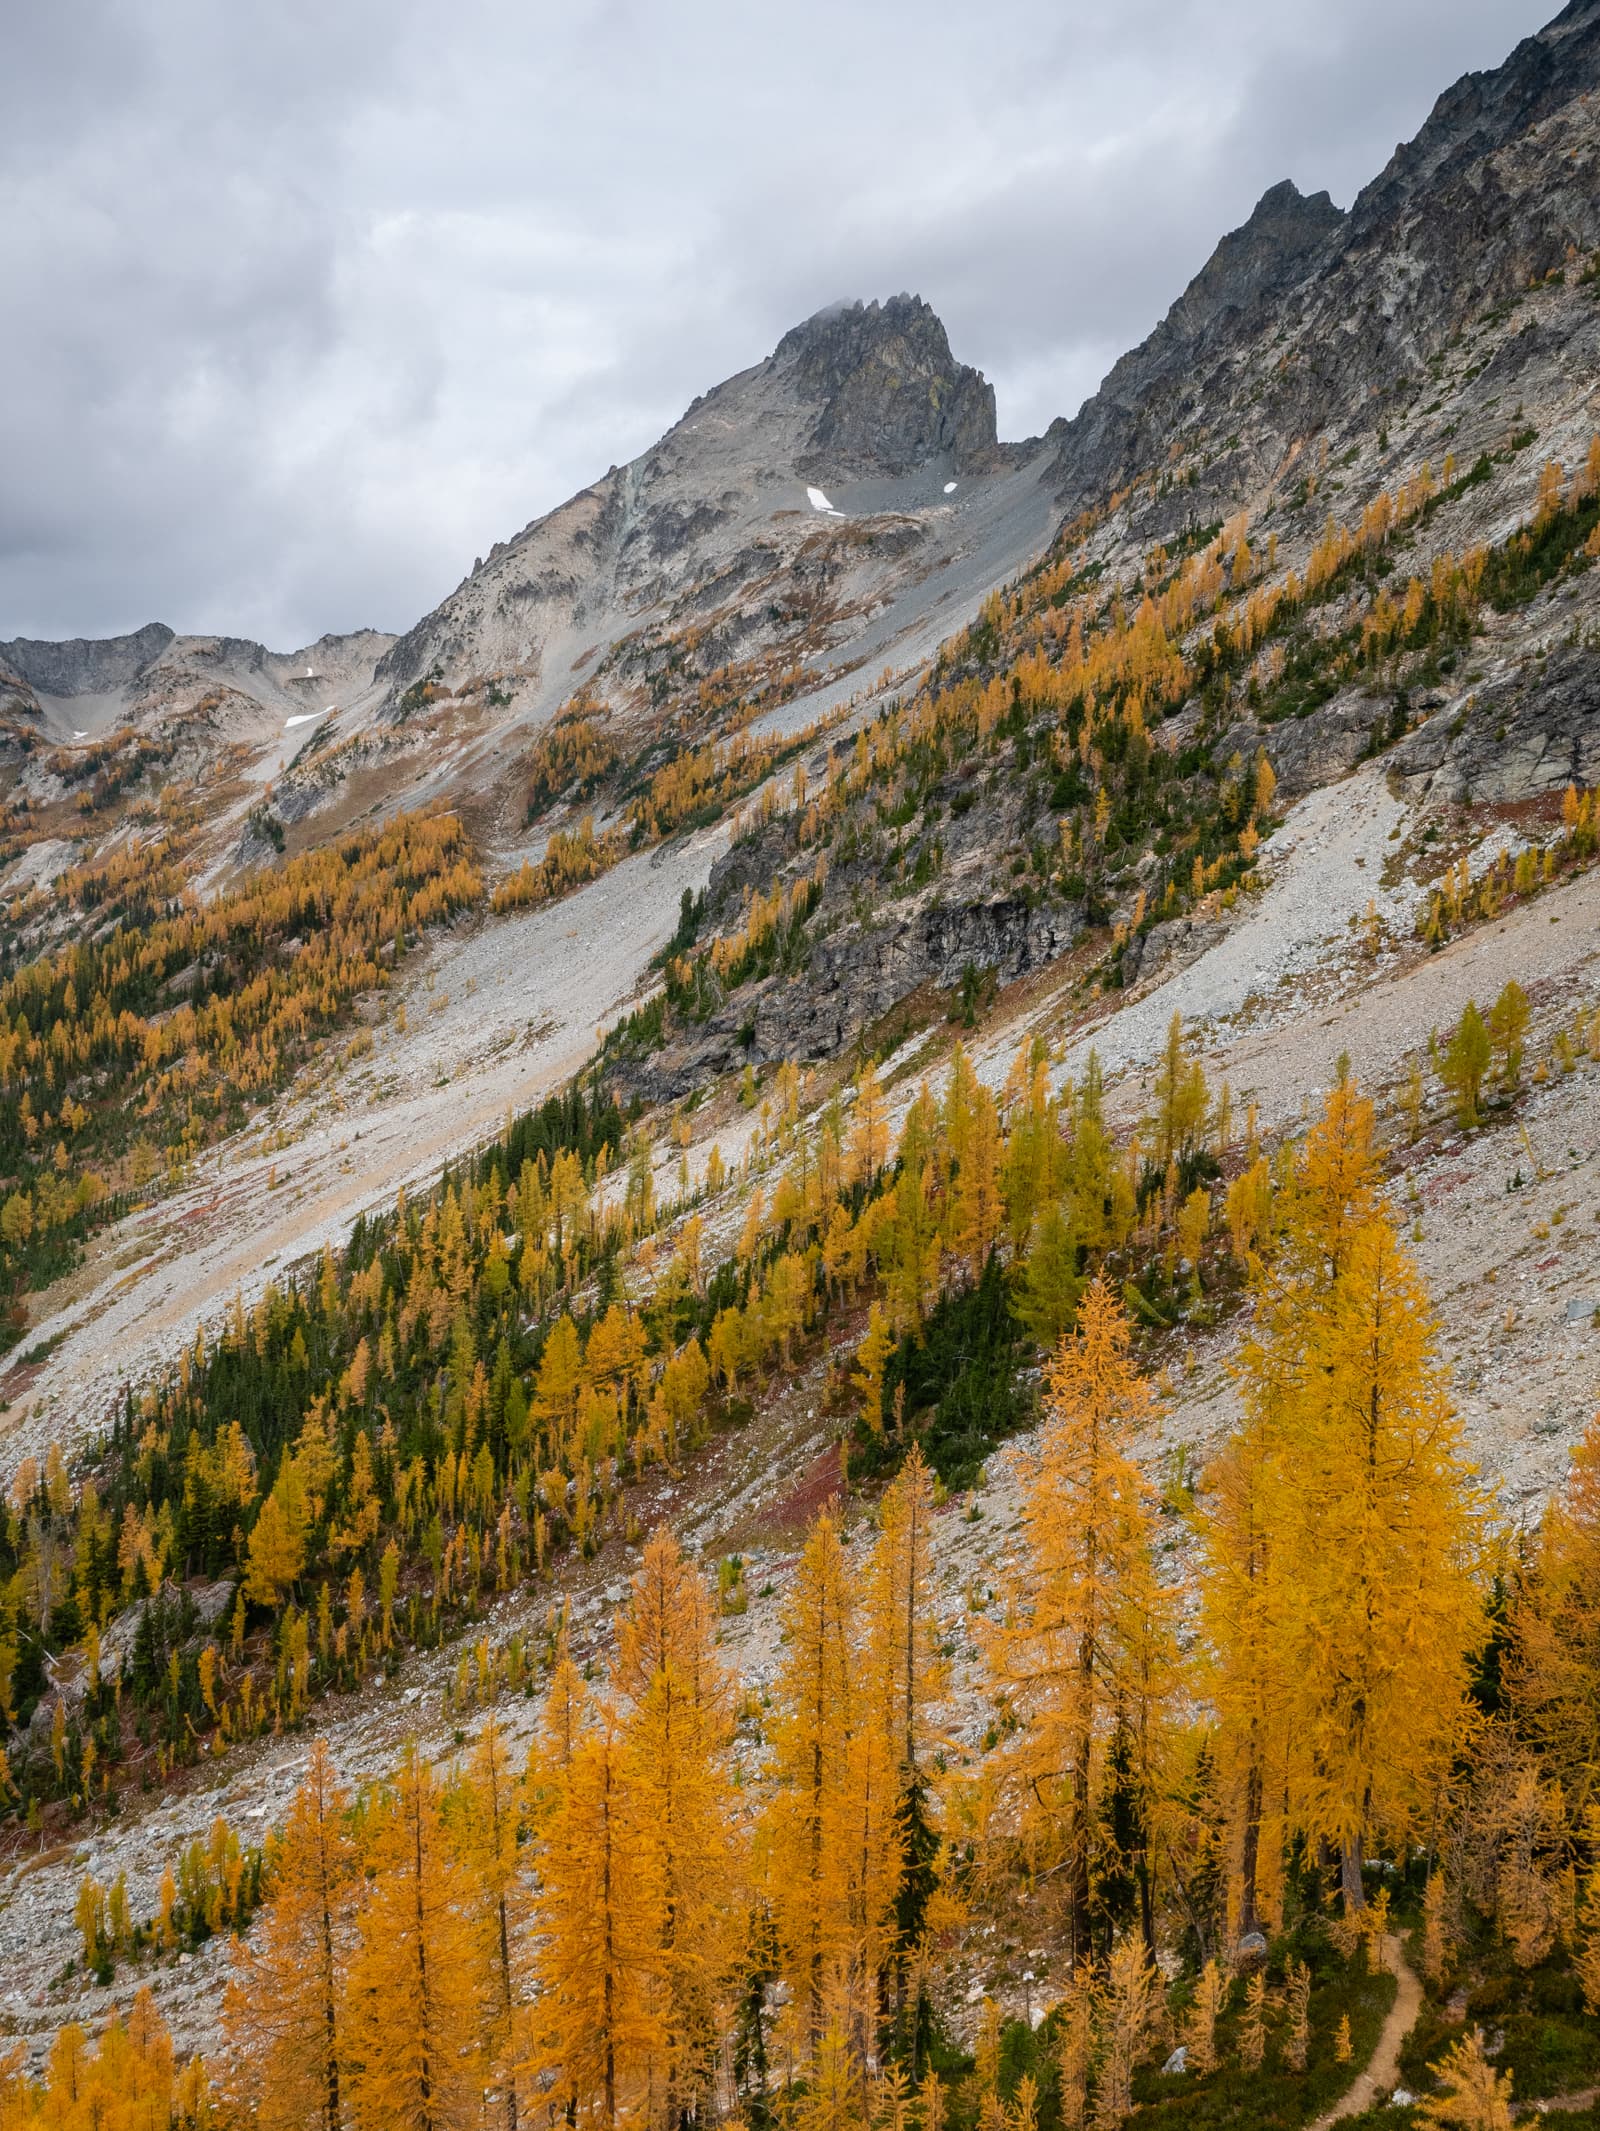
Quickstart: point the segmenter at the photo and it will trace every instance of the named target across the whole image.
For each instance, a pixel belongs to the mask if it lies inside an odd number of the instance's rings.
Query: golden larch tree
[[[316,1740],[287,1817],[272,1884],[272,1895],[248,1940],[235,1938],[223,2012],[236,2100],[262,2131],[297,2131],[308,2124],[339,2131],[344,2121],[341,2093],[343,1973],[350,1949],[359,1860],[346,1821],[350,1800],[338,1781],[325,1739]]]
[[[1466,1729],[1469,1663],[1484,1634],[1477,1580],[1483,1514],[1434,1347],[1434,1332],[1422,1283],[1386,1216],[1377,1212],[1340,1239],[1340,1267],[1326,1308],[1308,1318],[1309,1354],[1285,1419],[1294,1484],[1284,1495],[1292,1517],[1282,1578],[1280,1673],[1286,1722],[1298,1743],[1298,1809],[1304,1832],[1339,1846],[1346,1900],[1360,1907],[1363,1843],[1378,1828],[1403,1839],[1430,1807]]]
[[[649,1927],[652,1969],[659,1981],[668,2122],[680,2122],[703,2112],[712,2089],[721,2037],[724,1991],[734,1967],[740,1893],[730,1752],[733,1734],[731,1682],[716,1655],[716,1614],[710,1593],[670,1532],[662,1528],[647,1543],[619,1628],[614,1684],[627,1705],[623,1728],[630,1790],[646,1855],[645,1876],[654,1905]]]
[[[486,2076],[501,2098],[507,2131],[515,2131],[519,2120],[517,2065],[523,2052],[519,2030],[526,1998],[527,1930],[531,1899],[518,1852],[523,1830],[522,1800],[503,1735],[492,1712],[478,1736],[457,1800],[456,1839],[481,1905],[480,1929],[487,1946],[489,1989],[483,2005],[483,2044]]]
[[[1532,1562],[1514,1601],[1508,1683],[1518,1729],[1538,1746],[1563,1787],[1575,1817],[1600,1801],[1600,1421],[1594,1421],[1576,1446],[1566,1487],[1546,1510]]]
[[[543,1829],[560,1811],[577,1748],[592,1714],[589,1690],[570,1654],[566,1625],[563,1621],[556,1638],[556,1655],[524,1777],[529,1823],[536,1832]]]
[[[1209,1467],[1197,1519],[1203,1550],[1200,1620],[1208,1694],[1217,1715],[1218,1764],[1229,1815],[1231,1860],[1238,1884],[1237,1929],[1241,1936],[1263,1930],[1259,1896],[1264,1869],[1276,1877],[1270,1843],[1262,1856],[1267,1800],[1282,1794],[1288,1746],[1281,1679],[1282,1639],[1277,1633],[1277,1539],[1282,1523],[1281,1492],[1288,1479],[1283,1462],[1282,1386],[1276,1378],[1274,1351],[1253,1336],[1246,1339],[1238,1370],[1245,1415]]]
[[[403,1757],[393,1789],[373,1807],[358,1943],[349,1965],[344,2012],[350,2114],[358,2131],[451,2131],[480,2123],[484,2080],[479,2046],[485,2003],[492,1999],[481,1899],[451,1840],[441,1789],[414,1747]]]
[[[1168,1691],[1168,1606],[1152,1567],[1153,1493],[1133,1455],[1136,1437],[1154,1417],[1153,1394],[1132,1360],[1127,1315],[1099,1278],[1085,1291],[1076,1336],[1063,1339],[1046,1371],[1046,1422],[1024,1503],[1022,1559],[1007,1582],[1005,1618],[984,1639],[992,1685],[1019,1728],[997,1760],[1003,1804],[1000,1824],[1034,1859],[1064,1865],[1074,1959],[1085,1958],[1090,1946],[1091,1877],[1107,1743],[1120,1725],[1142,1743]]]
[[[551,2108],[576,2124],[615,2127],[624,2108],[660,2079],[665,2049],[656,1930],[660,1899],[652,1877],[653,1847],[644,1827],[620,1727],[610,1711],[602,1709],[594,1726],[579,1737],[565,1775],[564,1796],[539,1848],[535,1962],[538,1990],[533,2011],[533,2046],[526,2069]]]
[[[846,1833],[852,1776],[850,1746],[858,1722],[853,1591],[836,1519],[825,1511],[813,1526],[782,1608],[783,1658],[775,1688],[771,1789],[761,1829],[771,1905],[792,1990],[804,2006],[810,2040],[814,2046],[822,2029],[824,1987],[830,1967],[852,1954],[851,1875]]]

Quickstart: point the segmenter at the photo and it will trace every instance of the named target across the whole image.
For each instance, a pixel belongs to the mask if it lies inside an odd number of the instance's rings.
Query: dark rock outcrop
[[[999,983],[1007,983],[1067,953],[1077,929],[1077,914],[1059,906],[1033,905],[1021,898],[999,898],[981,903],[930,902],[889,923],[844,931],[817,944],[806,973],[766,992],[756,1009],[753,1054],[758,1064],[792,1058],[820,1059],[836,1055],[860,1032],[921,986],[955,987],[969,969]]]
[[[1510,803],[1576,785],[1581,789],[1600,783],[1600,658],[1583,644],[1566,643],[1553,650],[1542,666],[1525,667],[1478,691],[1467,708],[1452,717],[1439,713],[1401,742],[1387,759],[1392,772],[1408,780],[1424,779],[1426,796],[1461,803]]]
[[[1347,687],[1308,715],[1261,728],[1257,736],[1243,741],[1241,751],[1252,756],[1257,745],[1265,746],[1284,801],[1291,801],[1348,774],[1365,755],[1375,751],[1391,712],[1390,698],[1370,694],[1364,686]]]
[[[1498,68],[1466,73],[1438,97],[1428,118],[1410,142],[1399,144],[1385,169],[1358,194],[1349,215],[1348,242],[1354,247],[1381,236],[1424,195],[1440,191],[1574,99],[1600,86],[1600,4],[1595,0],[1574,0],[1542,30],[1521,40]]]
[[[818,1061],[836,1056],[911,994],[928,987],[953,991],[970,972],[997,985],[1007,983],[1068,953],[1081,926],[1081,914],[1074,910],[1005,897],[982,902],[927,902],[876,924],[852,925],[815,943],[803,973],[740,990],[710,1022],[682,1030],[666,1049],[640,1060],[624,1059],[611,1069],[610,1081],[620,1095],[654,1102],[674,1100],[748,1061],[759,1067],[785,1060]]]
[[[127,687],[149,668],[174,641],[174,631],[162,624],[152,623],[131,634],[105,639],[74,639],[57,642],[20,639],[0,643],[0,658],[40,694],[65,697],[109,692]]]
[[[772,357],[775,368],[790,367],[796,392],[821,408],[803,469],[845,476],[898,476],[940,457],[958,471],[988,462],[998,443],[994,391],[979,372],[954,360],[944,326],[924,300],[903,293],[881,303],[837,305],[819,313],[787,333]]]

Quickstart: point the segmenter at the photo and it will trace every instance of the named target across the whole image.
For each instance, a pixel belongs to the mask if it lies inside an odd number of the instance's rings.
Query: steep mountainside
[[[918,992],[1011,981],[1053,964],[1107,920],[1132,934],[1119,980],[1154,967],[1175,936],[1164,922],[1196,834],[1205,846],[1237,765],[1265,755],[1286,797],[1315,789],[1398,741],[1393,768],[1434,804],[1516,804],[1600,773],[1595,573],[1525,549],[1527,527],[1582,547],[1600,337],[1600,4],[1580,0],[1496,71],[1460,82],[1347,214],[1280,184],[1218,249],[1146,343],[1123,358],[1076,419],[1052,429],[1051,482],[1070,515],[1043,574],[1024,578],[943,654],[894,734],[874,732],[871,771],[816,757],[808,769],[851,795],[820,839],[791,813],[753,830],[713,872],[703,928],[738,935],[748,899],[777,880],[798,895],[826,850],[827,878],[807,894],[804,941],[785,933],[731,988],[697,975],[693,999],[669,995],[664,1046],[619,1064],[625,1086],[681,1096],[710,1070],[844,1049]],[[1125,780],[1117,757],[1071,726],[1072,768],[1052,727],[1064,698],[1088,724],[1114,706],[1117,684],[1142,727],[1164,721],[1155,795],[1146,770],[1102,828],[1096,806]],[[1461,644],[1412,612],[1480,552],[1500,586]],[[1128,645],[1100,681],[1062,675],[1097,630]],[[1165,665],[1128,690],[1146,596]],[[1557,527],[1548,508],[1568,476],[1577,508]],[[1197,605],[1188,584],[1213,556],[1215,590]],[[988,690],[975,731],[963,690]],[[963,736],[929,745],[944,715]]]
[[[1600,237],[1600,173],[1594,93],[1600,86],[1600,9],[1593,0],[1574,0],[1544,31],[1523,41],[1497,70],[1466,76],[1440,97],[1424,126],[1341,216],[1323,193],[1305,200],[1287,183],[1268,191],[1245,226],[1227,237],[1147,342],[1122,358],[1078,416],[1052,428],[1054,488],[1069,511],[1088,507],[1141,476],[1163,475],[1168,487],[1139,520],[1152,538],[1213,503],[1226,507],[1300,477],[1304,450],[1323,437],[1336,452],[1382,427],[1407,427],[1409,448],[1445,447],[1453,422],[1497,393],[1544,401],[1563,362],[1590,350],[1566,347],[1571,320],[1539,318],[1532,341],[1498,353],[1494,377],[1460,398],[1424,373],[1484,315],[1592,254]],[[1425,384],[1438,394],[1436,404],[1418,409]]]
[[[772,700],[800,724],[875,683],[884,668],[913,669],[990,588],[1040,552],[1056,521],[1039,447],[998,444],[992,387],[952,357],[943,327],[923,301],[904,296],[837,306],[793,329],[770,357],[704,395],[657,445],[492,550],[451,597],[395,643],[366,631],[283,656],[231,639],[178,638],[159,625],[104,644],[4,645],[20,786],[39,822],[63,786],[32,753],[37,738],[97,746],[96,774],[114,754],[138,763],[156,746],[179,773],[228,796],[210,807],[210,856],[257,862],[286,827],[305,837],[337,832],[355,808],[435,796],[475,805],[490,836],[516,847],[523,813],[506,781],[506,764],[577,693],[604,712],[630,760],[671,729],[675,745],[704,740]],[[114,820],[74,824],[80,839],[119,832]]]
[[[742,1678],[710,1725],[743,1829],[791,1744],[800,1545],[819,1506],[840,1498],[839,1592],[884,1531],[882,1486],[914,1442],[929,1460],[922,1560],[865,1585],[905,1611],[854,1654],[926,1648],[930,1762],[905,1811],[987,1843],[989,1795],[943,1793],[938,1770],[1002,1770],[1032,1721],[990,1662],[1028,1602],[1023,1507],[1041,1376],[1097,1274],[1159,1399],[1101,1498],[1157,1535],[1130,1571],[1119,1701],[1082,1757],[1097,1865],[1086,1895],[1032,1850],[920,1936],[884,1898],[881,1938],[957,2045],[1046,2086],[958,2095],[955,2121],[1052,2131],[1071,2036],[1034,2020],[1048,1996],[1098,2023],[1094,2072],[1154,2052],[1095,2122],[1315,2124],[1375,2042],[1387,1983],[1312,1914],[1323,1828],[1266,1824],[1292,1790],[1212,1751],[1200,1557],[1237,1513],[1248,1615],[1277,1633],[1282,1505],[1313,1530],[1286,1457],[1267,1497],[1215,1461],[1239,1419],[1242,1330],[1282,1235],[1294,1277],[1274,1318],[1291,1357],[1261,1410],[1326,1377],[1373,1417],[1393,1388],[1355,1375],[1370,1344],[1405,1382],[1392,1471],[1460,1429],[1500,1525],[1530,1533],[1593,1417],[1600,1301],[1600,0],[1579,0],[1496,70],[1464,79],[1349,210],[1277,185],[1075,418],[1020,446],[997,439],[993,395],[916,298],[824,311],[695,404],[661,442],[503,544],[407,635],[331,637],[293,657],[153,626],[111,644],[0,643],[0,1709],[0,2023],[37,2067],[65,2020],[95,2025],[148,1981],[181,2046],[216,2050],[230,1929],[245,1930],[313,1731],[350,1784],[459,1766],[470,1711],[490,1709],[537,1779],[527,1823],[503,1846],[453,1790],[438,1839],[471,1841],[479,1890],[560,1869],[558,1726],[616,1689],[616,1620],[653,1526],[670,1525],[716,1587],[683,1603]],[[1511,1674],[1495,1640],[1460,1738],[1397,1796],[1368,1888],[1420,1947],[1448,1871],[1459,1940],[1429,1952],[1428,2053],[1482,2015],[1525,2100],[1583,2101],[1600,2063],[1576,1975],[1578,1787],[1525,1755],[1513,1815],[1434,1839]],[[804,1974],[764,1937],[783,1901],[781,1850],[716,1979],[717,2119],[770,2123],[767,2067],[804,2052]],[[1248,1821],[1300,1951],[1215,2022],[1227,2064],[1176,2068],[1169,2040],[1238,1930]],[[1327,1304],[1325,1271],[1352,1234],[1399,1298],[1401,1337]],[[1109,1949],[1141,1959],[1147,1932],[1185,1979],[1117,2042]],[[1234,1709],[1253,1741],[1332,1673],[1333,1638]],[[1464,1579],[1477,1547],[1427,1526],[1406,1571]],[[389,1867],[360,1864],[338,1928],[369,1943]],[[871,1775],[885,1700],[828,1752]],[[1324,1105],[1344,1136],[1318,1174],[1295,1168]],[[840,2032],[893,1969],[868,1963],[839,1990]],[[1408,1488],[1384,1546],[1456,1483]],[[564,2004],[519,1969],[495,2006]],[[837,1944],[858,1956],[870,1891],[852,1890]],[[1397,1610],[1394,1667],[1435,1646]],[[1287,2023],[1297,1988],[1311,2031],[1296,2068]],[[1351,1465],[1326,1465],[1325,1503],[1352,1501]],[[1080,1991],[1090,1903],[1100,1984]],[[1326,1346],[1295,1350],[1312,1298]]]

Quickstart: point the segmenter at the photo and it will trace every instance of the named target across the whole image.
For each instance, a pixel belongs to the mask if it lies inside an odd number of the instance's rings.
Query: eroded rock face
[[[1265,746],[1285,801],[1296,799],[1349,773],[1364,756],[1375,751],[1375,734],[1380,736],[1389,714],[1389,704],[1360,687],[1345,689],[1307,717],[1257,729],[1256,738],[1244,742],[1244,752],[1253,753],[1256,745]]]
[[[1541,662],[1530,663],[1475,693],[1469,706],[1453,717],[1437,715],[1405,739],[1388,759],[1393,772],[1409,780],[1425,780],[1425,796],[1460,803],[1509,803],[1575,785],[1582,789],[1600,782],[1600,657],[1581,644],[1564,643]]]
[[[968,977],[1003,985],[1066,954],[1081,927],[1081,912],[1058,905],[1034,904],[1019,896],[976,902],[924,901],[875,924],[849,926],[815,943],[800,974],[740,990],[707,1024],[687,1031],[663,1052],[616,1069],[613,1082],[622,1095],[669,1101],[748,1061],[758,1067],[786,1060],[819,1061],[839,1055],[866,1029],[924,986],[952,991]]]
[[[107,692],[125,688],[147,670],[175,640],[175,632],[164,624],[152,623],[131,634],[105,639],[73,639],[56,642],[21,639],[0,643],[0,658],[36,691],[45,695],[66,697]]]
[[[930,902],[891,923],[846,931],[818,943],[806,974],[768,992],[756,1010],[753,1055],[759,1064],[791,1057],[818,1059],[836,1055],[862,1030],[924,984],[953,989],[968,972],[1004,984],[1059,957],[1069,949],[1078,926],[1076,912],[1013,898],[998,898],[981,904]]]
[[[880,303],[842,305],[823,311],[785,335],[774,354],[774,365],[790,367],[796,391],[804,398],[821,404],[810,451],[802,459],[803,470],[862,476],[898,476],[940,456],[959,472],[989,461],[997,444],[994,390],[979,372],[954,360],[943,324],[922,299],[902,294]]]

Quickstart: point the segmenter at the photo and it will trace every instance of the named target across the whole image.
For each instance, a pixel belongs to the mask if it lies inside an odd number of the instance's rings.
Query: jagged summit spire
[[[898,475],[940,457],[958,469],[984,462],[998,442],[993,390],[979,371],[954,360],[943,323],[922,297],[901,292],[882,301],[837,303],[816,313],[782,337],[771,361],[789,369],[798,395],[821,406],[814,434],[813,462],[856,475]]]
[[[1243,309],[1259,297],[1295,276],[1346,219],[1325,189],[1306,196],[1287,178],[1265,191],[1245,222],[1222,237],[1204,266],[1169,311],[1167,326],[1177,336],[1188,340],[1206,329],[1224,312]]]

